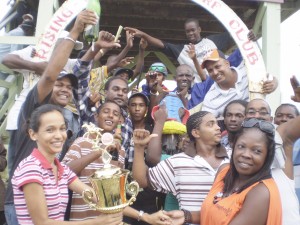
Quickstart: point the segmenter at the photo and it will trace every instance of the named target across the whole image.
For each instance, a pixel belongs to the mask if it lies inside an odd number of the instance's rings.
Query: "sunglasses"
[[[247,128],[257,127],[258,128],[262,131],[268,134],[270,134],[274,136],[275,130],[275,128],[273,124],[269,122],[263,120],[259,120],[255,118],[249,118],[251,119],[244,120],[243,124],[242,122],[242,127]]]
[[[155,71],[159,72],[164,73],[166,72],[166,68],[163,66],[151,66],[150,69],[150,71]]]

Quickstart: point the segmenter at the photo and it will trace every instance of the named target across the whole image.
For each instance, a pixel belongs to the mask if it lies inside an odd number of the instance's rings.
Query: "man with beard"
[[[232,150],[232,143],[233,143],[236,132],[240,130],[241,129],[241,125],[243,122],[245,118],[245,113],[248,102],[241,100],[235,100],[233,101],[232,101],[225,107],[223,115],[224,119],[224,123],[227,133],[226,135],[222,137],[221,143],[228,151],[228,149]]]

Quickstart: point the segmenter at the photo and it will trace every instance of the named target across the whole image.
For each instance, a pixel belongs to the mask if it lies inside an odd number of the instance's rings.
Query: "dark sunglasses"
[[[242,122],[242,127],[247,128],[257,127],[258,128],[262,131],[266,133],[270,134],[274,136],[275,130],[275,128],[273,124],[269,122],[263,120],[259,120],[255,118],[249,118],[251,119],[244,120],[243,124]]]
[[[150,69],[150,71],[157,71],[163,73],[165,73],[166,69],[165,67],[161,66],[151,66]]]

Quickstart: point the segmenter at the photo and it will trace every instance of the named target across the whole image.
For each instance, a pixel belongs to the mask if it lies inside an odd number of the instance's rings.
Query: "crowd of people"
[[[148,224],[167,225],[192,224],[213,225],[226,224],[289,225],[300,224],[299,205],[296,189],[299,197],[300,184],[295,186],[294,166],[300,165],[299,134],[300,119],[298,108],[291,104],[281,104],[274,113],[274,122],[269,104],[263,99],[249,99],[248,76],[240,53],[237,49],[228,57],[211,40],[201,37],[201,29],[196,19],[189,19],[184,23],[188,44],[177,45],[166,43],[135,28],[126,27],[126,45],[119,54],[110,56],[105,65],[99,66],[99,59],[111,49],[122,48],[113,35],[105,31],[100,31],[98,39],[91,48],[80,52],[75,60],[69,58],[79,36],[87,25],[95,25],[99,18],[91,11],[85,10],[79,13],[73,26],[67,34],[58,41],[49,62],[33,62],[32,55],[34,47],[9,53],[3,57],[3,64],[24,74],[23,90],[8,118],[7,128],[10,132],[10,140],[8,148],[8,164],[9,178],[6,193],[0,193],[0,197],[5,196],[4,211],[7,225],[28,224],[98,224],[118,225],[122,222],[129,224]],[[92,123],[103,133],[111,133],[115,140],[108,150],[112,157],[111,164],[122,169],[129,169],[140,187],[136,201],[119,213],[103,214],[89,208],[82,198],[83,189],[93,191],[88,179],[97,170],[103,168],[102,151],[94,150],[95,134],[86,135],[83,128],[85,123]],[[174,90],[170,90],[163,84],[169,72],[163,62],[153,62],[145,75],[146,83],[141,89],[133,88],[131,92],[128,86],[141,72],[144,61],[144,52],[148,45],[154,46],[179,62],[174,78],[177,85]],[[127,53],[134,43],[134,39],[139,39],[139,55],[137,65],[134,71],[125,67],[128,62]],[[264,94],[272,93],[278,86],[276,77],[263,83]],[[291,82],[294,92],[293,100],[300,103],[300,90],[296,78],[292,77]],[[0,170],[6,167],[6,151],[1,144]],[[0,204],[1,218],[3,218],[3,208]]]

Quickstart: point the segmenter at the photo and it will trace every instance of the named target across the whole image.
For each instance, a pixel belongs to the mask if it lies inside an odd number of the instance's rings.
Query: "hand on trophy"
[[[156,137],[157,137],[157,134],[151,134],[150,136],[150,132],[144,129],[135,129],[133,133],[133,139],[135,147],[139,147],[143,148],[147,146],[151,139],[151,138]]]

